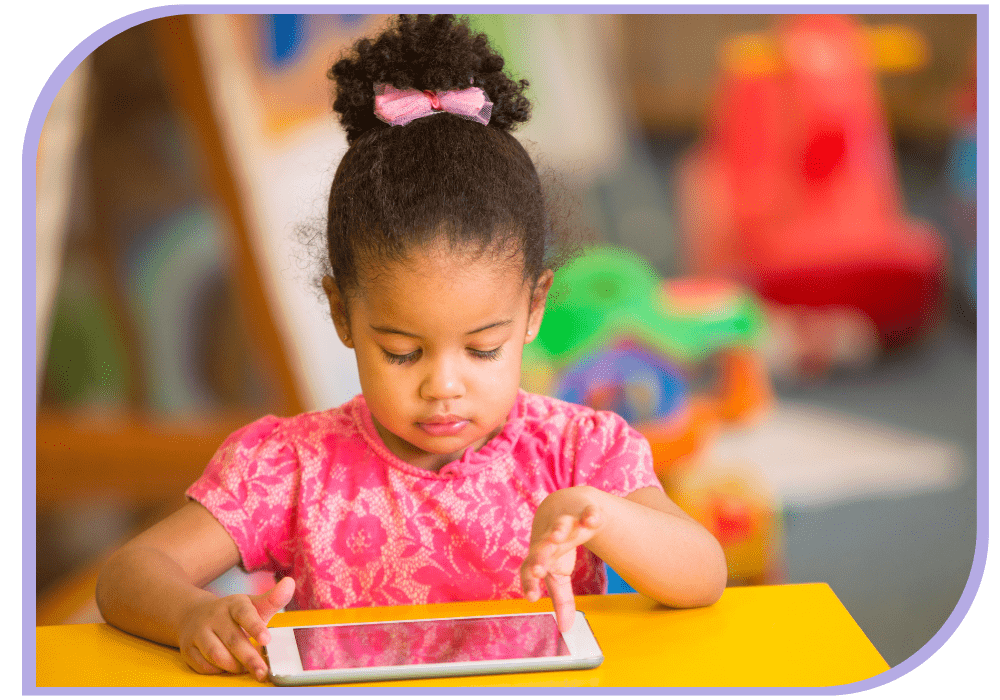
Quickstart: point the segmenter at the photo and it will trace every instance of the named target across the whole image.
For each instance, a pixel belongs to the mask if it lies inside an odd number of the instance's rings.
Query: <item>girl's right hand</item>
[[[269,642],[267,623],[273,615],[291,600],[295,587],[294,579],[286,576],[267,592],[254,596],[239,594],[201,602],[192,607],[181,621],[179,632],[179,648],[186,663],[199,673],[214,674],[223,672],[238,673],[248,671],[262,682],[267,676],[267,665],[250,640],[254,638],[261,647]]]

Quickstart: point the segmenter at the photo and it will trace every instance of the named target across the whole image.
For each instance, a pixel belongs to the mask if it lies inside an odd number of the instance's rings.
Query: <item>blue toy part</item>
[[[975,123],[974,121],[958,131],[952,141],[946,171],[946,182],[952,210],[950,233],[961,284],[970,303],[975,307],[977,294],[976,277],[977,222],[976,209],[977,181],[977,147]]]
[[[608,580],[608,594],[627,593],[634,593],[637,591],[631,586],[615,571],[611,567],[605,566]]]
[[[660,419],[672,415],[684,405],[688,396],[687,385],[679,369],[664,359],[637,347],[626,347],[600,352],[576,365],[564,373],[556,388],[555,395],[563,400],[601,410],[613,411],[630,423],[638,424]]]
[[[977,144],[974,124],[971,128],[962,131],[953,139],[946,168],[949,188],[960,197],[969,201],[974,201],[976,197],[977,165]]]

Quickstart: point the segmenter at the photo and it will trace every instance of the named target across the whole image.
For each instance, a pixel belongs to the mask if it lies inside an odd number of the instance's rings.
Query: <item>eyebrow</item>
[[[419,335],[411,333],[391,327],[385,326],[371,326],[372,330],[379,333],[399,335],[411,338],[420,339]],[[466,335],[473,335],[492,328],[510,325],[514,320],[508,319],[491,323],[466,333]]]

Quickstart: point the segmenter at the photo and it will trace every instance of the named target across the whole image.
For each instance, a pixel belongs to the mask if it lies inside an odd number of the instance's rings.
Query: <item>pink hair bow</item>
[[[492,105],[481,88],[472,87],[461,90],[441,91],[421,91],[413,88],[399,89],[387,84],[376,84],[375,89],[375,107],[374,112],[377,118],[393,126],[405,125],[416,119],[440,112],[446,112],[487,125],[490,118]]]

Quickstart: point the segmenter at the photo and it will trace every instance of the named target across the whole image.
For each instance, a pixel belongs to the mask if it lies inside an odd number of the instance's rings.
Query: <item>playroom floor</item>
[[[973,559],[976,536],[976,373],[975,332],[954,318],[921,347],[887,360],[862,377],[843,377],[822,386],[782,391],[780,397],[846,412],[900,428],[949,441],[962,449],[964,477],[956,488],[901,498],[874,498],[816,508],[789,508],[786,513],[788,579],[792,582],[827,581],[890,665],[897,665],[919,650],[941,627],[952,612],[966,584]]]
[[[952,443],[962,451],[963,477],[955,488],[898,499],[874,499],[809,510],[790,510],[787,514],[789,576],[792,581],[826,580],[891,666],[910,657],[928,642],[950,616],[967,583],[974,556],[976,536],[977,391],[976,330],[974,313],[955,291],[947,321],[928,340],[884,360],[869,373],[839,378],[821,386],[782,391],[783,397],[843,411]],[[909,212],[947,229],[942,191],[942,149],[904,142],[896,146],[902,185]]]

